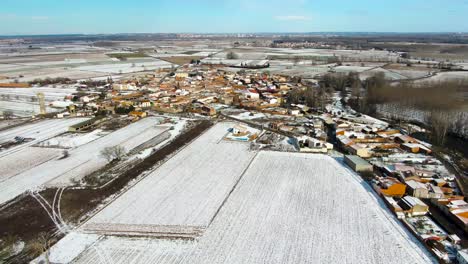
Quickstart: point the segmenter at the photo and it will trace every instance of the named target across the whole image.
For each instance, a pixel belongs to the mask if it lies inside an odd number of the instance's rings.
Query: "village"
[[[327,242],[316,249],[322,261],[337,262],[338,255],[354,247],[330,249],[332,242],[324,229],[329,228],[333,234],[375,236],[379,250],[362,252],[363,263],[390,262],[394,256],[405,263],[468,263],[468,206],[463,176],[429,143],[411,136],[411,132],[428,131],[422,126],[410,123],[397,123],[361,113],[351,107],[352,87],[346,87],[340,92],[324,87],[326,74],[337,74],[337,69],[359,67],[329,61],[310,78],[271,70],[270,60],[239,59],[237,54],[225,52],[226,58],[178,58],[178,63],[166,62],[153,69],[132,70],[132,52],[124,51],[129,72],[120,75],[76,80],[58,78],[27,82],[20,81],[0,83],[0,95],[13,103],[32,105],[32,109],[4,114],[0,129],[1,207],[8,215],[2,219],[21,219],[23,214],[10,213],[28,204],[36,214],[43,214],[37,224],[38,230],[47,225],[59,234],[51,247],[34,258],[33,264],[50,258],[52,263],[72,263],[129,262],[138,257],[141,262],[160,261],[166,263],[216,263],[222,258],[257,263],[268,257],[257,248],[251,260],[228,245],[232,243],[242,248],[254,241],[267,247],[276,242],[264,234],[272,232],[266,227],[258,231],[262,240],[252,234],[252,229],[262,225],[260,214],[270,217],[291,209],[290,217],[299,219],[288,227],[299,233],[307,225],[301,213],[305,211],[313,224],[308,235],[312,236],[315,227]],[[287,207],[286,201],[294,200],[295,190],[309,202],[296,210]],[[343,223],[334,223],[334,207],[341,215],[350,214],[348,231]],[[279,48],[314,47],[320,44],[278,44]],[[298,248],[305,247],[311,238],[304,235],[301,241],[292,239],[285,242],[296,243]],[[314,213],[334,224],[327,227],[321,225]],[[309,212],[315,203],[328,207],[318,212]],[[225,230],[232,223],[233,230],[243,234],[242,239]],[[357,230],[364,217],[369,231]],[[288,255],[268,260],[280,264]],[[393,62],[400,53],[386,53]],[[274,223],[280,225],[288,220],[282,216]],[[132,255],[122,254],[126,247],[132,248]],[[262,183],[268,179],[284,185]],[[257,188],[262,201],[258,200],[253,188]],[[270,195],[277,190],[282,199]],[[300,58],[293,66],[302,67]],[[311,195],[306,188],[315,189]]]

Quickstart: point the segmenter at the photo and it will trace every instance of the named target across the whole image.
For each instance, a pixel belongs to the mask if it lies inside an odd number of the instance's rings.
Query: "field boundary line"
[[[233,192],[237,187],[240,182],[243,178],[245,174],[251,166],[254,161],[257,157],[260,152],[261,151],[255,151],[255,155],[252,158],[249,163],[240,175],[239,177],[229,192],[226,196],[221,204],[218,208],[213,216],[210,221],[207,227],[211,226],[212,223],[220,211]]]

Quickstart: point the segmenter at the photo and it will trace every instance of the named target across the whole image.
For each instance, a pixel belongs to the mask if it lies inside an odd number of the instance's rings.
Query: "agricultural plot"
[[[100,65],[90,66],[84,66],[76,68],[77,69],[83,71],[97,72],[104,73],[116,74],[129,73],[145,71],[155,70],[163,68],[170,68],[173,64],[165,61],[159,60],[154,60],[150,61],[140,62],[137,61],[133,63],[120,63]]]
[[[89,264],[112,263],[117,264],[138,263],[177,263],[194,247],[194,242],[183,240],[163,240],[141,239],[134,239],[122,237],[106,237],[94,244],[76,258],[72,263],[84,263]]]
[[[386,79],[395,81],[398,80],[404,80],[409,78],[395,71],[391,71],[386,69],[381,68],[377,68],[366,71],[362,72],[360,75],[360,79],[363,80],[373,76],[378,73],[383,73]]]
[[[57,78],[68,78],[72,80],[86,79],[91,78],[107,76],[105,73],[94,72],[84,71],[77,70],[77,68],[71,67],[39,67],[37,68],[32,67],[18,71],[15,71],[1,74],[10,77],[10,80],[0,80],[0,82],[11,82],[11,78],[17,80],[20,82],[30,82],[36,79]]]
[[[455,71],[453,72],[441,72],[432,77],[420,80],[417,82],[432,82],[451,81],[464,81],[468,80],[468,72],[466,71]]]
[[[370,188],[331,157],[314,155],[273,152],[260,152],[240,181],[238,186],[228,199],[194,250],[182,263],[361,263],[429,263],[433,261],[415,239],[411,237],[377,199]]]
[[[48,149],[32,147],[28,147],[19,151],[7,156],[0,158],[0,183],[18,174],[33,168],[43,163],[60,156],[63,151],[56,149]]]
[[[52,119],[34,122],[32,123],[16,127],[2,131],[0,131],[0,143],[3,143],[11,141],[16,137],[20,137],[32,139],[32,141],[26,142],[4,150],[0,151],[0,159],[9,155],[17,152],[24,151],[24,149],[47,139],[54,137],[67,131],[69,126],[88,120],[90,118],[75,118],[71,119]]]
[[[60,148],[65,149],[74,148],[86,144],[103,136],[108,134],[99,129],[88,133],[69,133],[52,138],[38,143],[37,145],[38,147],[55,148]]]
[[[96,239],[95,234],[71,233],[51,249],[52,261],[56,263],[196,263],[397,263],[436,263],[417,240],[407,233],[385,206],[366,184],[333,158],[322,155],[298,154],[275,152],[259,152],[250,164],[231,194],[226,196],[226,200],[203,235],[196,240],[188,240],[117,237],[104,235]],[[126,206],[127,210],[118,213],[133,217],[132,221],[136,223],[147,214],[151,215],[153,207],[139,205],[143,200],[133,195],[134,204],[123,204],[121,199],[128,200],[126,193],[110,205]],[[152,202],[150,193],[158,193],[160,189],[152,190],[158,185],[152,185],[146,190],[142,188],[143,181],[131,189],[138,189],[140,195]],[[217,143],[216,139],[209,140],[206,136],[221,128],[219,124],[191,145],[207,141],[210,145]],[[110,208],[108,207],[95,216],[91,221]],[[166,200],[168,208],[172,205],[171,200]],[[187,151],[187,147],[175,157]],[[166,210],[158,210],[162,214],[166,214]],[[192,189],[183,189],[192,194]],[[154,205],[159,209],[158,200]],[[178,187],[170,190],[178,192]],[[180,204],[187,210],[186,204]],[[150,211],[143,212],[143,207]]]
[[[29,170],[23,172],[0,183],[0,187],[3,191],[0,195],[0,204],[9,201],[27,190],[37,188],[44,185],[53,186],[67,186],[74,180],[78,180],[87,175],[105,166],[108,162],[100,153],[101,149],[118,145],[124,147],[127,153],[128,152],[164,132],[169,128],[158,126],[158,119],[152,118],[146,118],[91,142],[69,151],[68,157],[62,159],[52,160],[41,164]]]
[[[0,112],[7,111],[7,110],[11,111],[14,115],[23,117],[35,115],[39,113],[39,104],[37,96],[38,93],[43,93],[45,97],[46,107],[47,112],[54,112],[58,109],[47,106],[52,102],[57,101],[64,101],[66,96],[76,92],[76,88],[70,87],[59,87],[55,88],[41,87],[35,87],[33,88],[4,88],[0,89]]]
[[[49,259],[51,263],[70,263],[74,259],[82,252],[87,248],[92,245],[98,241],[99,237],[98,235],[90,234],[85,234],[73,232],[68,234],[56,244],[52,247],[51,252]],[[41,259],[40,257],[38,261]]]
[[[14,126],[26,121],[27,120],[19,119],[12,119],[8,120],[1,120],[0,123],[0,129],[7,129],[9,127]]]
[[[365,71],[373,69],[371,68],[373,67],[369,67],[353,66],[339,66],[334,68],[335,71],[341,73],[355,72],[360,73]]]
[[[82,228],[87,232],[93,232],[109,234],[117,234],[174,237],[196,237],[202,234],[204,229],[208,226],[224,201],[255,154],[248,150],[249,144],[222,140],[234,123],[221,123],[212,128],[125,193],[89,220]]]

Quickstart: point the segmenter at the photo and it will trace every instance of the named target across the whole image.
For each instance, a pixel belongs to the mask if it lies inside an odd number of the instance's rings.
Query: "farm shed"
[[[70,132],[79,132],[90,129],[91,128],[96,126],[104,120],[104,117],[96,117],[89,120],[79,123],[75,125],[70,126],[68,130]]]
[[[357,156],[351,155],[346,155],[344,159],[345,163],[355,171],[358,172],[363,172],[368,171],[372,172],[373,170],[373,166],[369,163],[363,159]]]

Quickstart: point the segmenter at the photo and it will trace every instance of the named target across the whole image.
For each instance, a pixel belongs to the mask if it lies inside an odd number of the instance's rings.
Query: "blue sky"
[[[217,33],[226,32],[230,33],[245,32],[318,32],[322,31],[357,32],[468,32],[468,0],[184,0],[31,0],[1,0],[0,9],[0,35],[23,34],[108,33],[156,33],[176,32]]]

